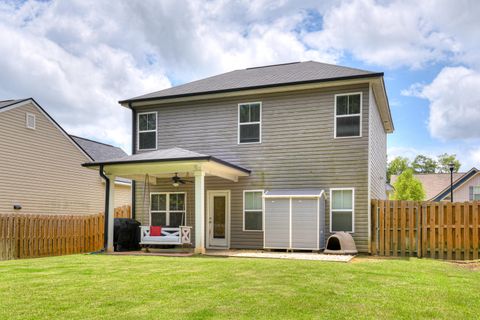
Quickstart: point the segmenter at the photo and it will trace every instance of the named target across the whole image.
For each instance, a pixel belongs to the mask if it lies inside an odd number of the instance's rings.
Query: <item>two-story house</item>
[[[318,239],[338,231],[350,231],[360,252],[368,251],[370,198],[386,199],[386,135],[394,130],[382,73],[308,61],[237,70],[121,101],[121,105],[133,111],[133,155],[84,165],[99,169],[110,179],[120,176],[136,180],[134,209],[136,219],[144,225],[192,226],[195,252],[204,252],[205,248],[282,248],[321,249]],[[297,241],[315,241],[316,245],[291,245]],[[113,230],[109,227],[109,247],[111,251]],[[108,224],[113,224],[111,207]],[[114,197],[112,189],[109,195],[110,204]]]
[[[95,214],[104,211],[104,199],[103,195],[105,187],[102,179],[98,173],[80,166],[86,161],[99,161],[106,158],[126,156],[125,152],[117,147],[79,137],[68,135],[62,127],[32,98],[0,101],[0,214]],[[114,206],[120,206],[131,203],[131,190],[130,181],[117,179],[114,183],[117,197]]]

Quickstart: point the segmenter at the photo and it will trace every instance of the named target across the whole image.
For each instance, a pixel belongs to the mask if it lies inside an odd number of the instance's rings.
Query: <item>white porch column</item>
[[[205,197],[204,182],[205,172],[201,171],[195,171],[194,176],[195,174],[195,253],[205,254]]]
[[[114,221],[115,201],[114,203],[115,195],[115,176],[108,176],[109,180],[110,180],[109,187],[108,211],[108,232],[107,236],[108,236],[107,248],[107,252],[113,252],[114,250],[113,240],[114,236]]]

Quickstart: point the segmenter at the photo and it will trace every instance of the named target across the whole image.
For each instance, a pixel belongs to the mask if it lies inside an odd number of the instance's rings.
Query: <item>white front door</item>
[[[229,248],[230,228],[230,191],[228,190],[215,191],[209,190],[207,193],[207,248]]]

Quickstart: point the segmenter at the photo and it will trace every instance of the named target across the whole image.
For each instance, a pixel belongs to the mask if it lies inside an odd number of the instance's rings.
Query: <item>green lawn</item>
[[[89,255],[69,256],[0,262],[0,319],[141,319],[268,318],[272,319],[311,318],[340,319],[379,318],[383,319],[406,318],[478,319],[480,315],[480,269],[468,268],[444,262],[428,260],[359,259],[351,263],[262,259],[191,257],[187,258]]]

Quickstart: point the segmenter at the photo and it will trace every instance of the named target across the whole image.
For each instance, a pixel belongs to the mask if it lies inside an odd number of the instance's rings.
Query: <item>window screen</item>
[[[342,231],[349,232],[353,232],[353,189],[343,189],[341,190],[332,190],[331,195],[331,227],[332,232]]]
[[[252,103],[250,104],[239,104],[239,143],[255,143],[260,142],[261,128],[261,103]]]
[[[181,226],[186,224],[186,207],[185,200],[186,196],[185,193],[152,193],[151,196],[150,208],[151,218],[151,225],[169,226],[176,227]]]
[[[263,191],[244,191],[244,231],[259,231],[263,230],[263,222],[262,224],[263,216]]]
[[[147,149],[155,149],[157,141],[156,142],[157,130],[157,114],[154,112],[150,113],[143,113],[138,115],[138,150]]]
[[[335,123],[336,133],[336,137],[356,137],[360,136],[361,128],[361,94],[352,94],[350,95],[340,95],[336,96]]]

